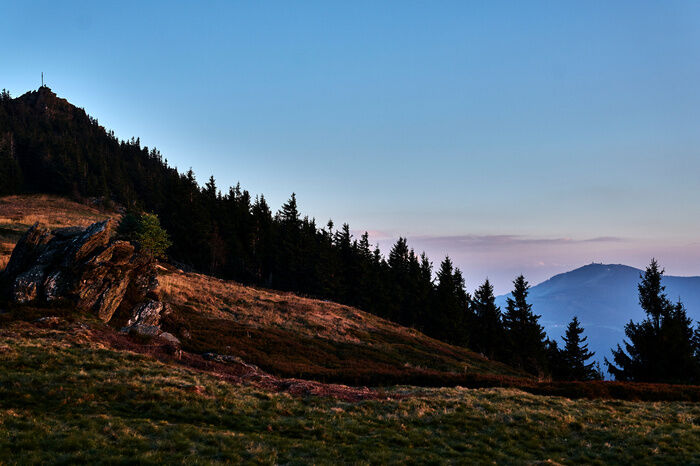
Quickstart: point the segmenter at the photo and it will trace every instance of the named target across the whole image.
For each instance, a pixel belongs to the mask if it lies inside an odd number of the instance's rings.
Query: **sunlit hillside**
[[[163,268],[159,277],[161,300],[171,304],[174,312],[167,317],[163,326],[183,340],[183,347],[191,351],[233,354],[277,374],[356,384],[409,382],[438,383],[443,375],[471,373],[501,375],[524,375],[507,366],[487,359],[466,349],[449,345],[426,336],[421,333],[351,307],[325,301],[300,297],[293,294],[248,287],[202,275]]]
[[[471,351],[432,339],[415,330],[407,328],[357,309],[322,300],[301,297],[294,294],[256,288],[195,273],[186,273],[166,264],[159,266],[158,292],[174,311],[166,317],[163,326],[183,341],[183,349],[196,353],[212,352],[221,355],[238,357],[276,375],[355,384],[414,383],[436,385],[447,382],[454,385],[456,377],[465,373],[500,376],[520,376],[525,375],[503,364],[489,360]],[[84,226],[109,217],[119,219],[119,214],[54,196],[34,195],[0,197],[0,218],[5,247],[5,262],[18,238],[35,222],[51,228],[79,225]]]

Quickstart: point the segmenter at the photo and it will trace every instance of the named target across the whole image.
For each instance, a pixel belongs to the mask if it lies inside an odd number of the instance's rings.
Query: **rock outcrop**
[[[129,242],[110,239],[111,225],[110,220],[96,223],[86,228],[70,227],[50,231],[36,224],[29,229],[18,242],[6,267],[0,278],[6,297],[14,303],[50,303],[68,299],[79,311],[93,314],[103,321],[118,324],[127,323],[122,330],[150,336],[157,336],[175,344],[176,338],[159,330],[161,318],[169,311],[167,305],[156,300],[153,292],[157,285],[157,276],[153,259],[141,253]]]
[[[122,329],[123,332],[145,336],[157,337],[171,344],[180,345],[179,339],[170,333],[161,331],[160,325],[162,317],[168,315],[171,311],[170,307],[165,303],[159,301],[151,300],[150,301],[142,303],[133,308],[130,318]]]

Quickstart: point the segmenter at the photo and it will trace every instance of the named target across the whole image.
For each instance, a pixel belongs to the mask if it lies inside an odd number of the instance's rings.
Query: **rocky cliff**
[[[137,248],[129,242],[111,239],[112,227],[110,220],[92,224],[86,228],[74,227],[49,230],[34,224],[19,240],[5,269],[0,277],[4,298],[18,304],[34,303],[43,304],[67,302],[75,306],[78,311],[93,314],[103,321],[119,327],[124,331],[162,338],[177,344],[177,338],[160,330],[160,319],[170,311],[167,305],[158,301],[154,291],[157,285],[157,277],[154,259],[139,252]]]

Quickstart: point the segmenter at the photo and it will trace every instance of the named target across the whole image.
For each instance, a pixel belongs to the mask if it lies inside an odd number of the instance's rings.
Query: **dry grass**
[[[214,318],[229,320],[255,328],[274,328],[293,332],[304,336],[327,339],[332,341],[356,344],[362,342],[367,332],[388,332],[411,338],[427,338],[418,331],[401,326],[351,307],[332,302],[301,297],[293,294],[244,286],[234,282],[216,279],[205,275],[191,273],[172,272],[160,274],[158,291],[164,300]]]
[[[612,382],[572,382],[538,381],[497,362],[489,361],[465,348],[455,347],[430,338],[418,332],[350,307],[324,301],[300,297],[292,294],[248,287],[202,275],[184,273],[162,267],[158,289],[161,299],[172,304],[175,311],[165,322],[169,330],[183,338],[187,350],[195,352],[209,351],[237,356],[279,376],[305,378],[356,385],[388,385],[403,384],[433,386],[511,387],[542,395],[556,395],[574,398],[593,398],[637,400],[700,400],[700,387],[676,385]]]
[[[170,331],[183,338],[186,349],[196,352],[210,351],[238,356],[277,375],[312,378],[323,381],[353,384],[418,383],[439,384],[438,379],[448,374],[479,373],[501,375],[523,375],[504,365],[490,361],[464,348],[452,346],[425,336],[421,333],[351,307],[321,300],[300,297],[293,294],[250,287],[197,274],[163,269],[160,274],[158,292],[160,299],[171,304],[175,311],[164,323]]]
[[[118,219],[120,214],[101,210],[97,208],[71,201],[61,197],[41,194],[42,195],[14,195],[0,198],[0,270],[5,266],[17,241],[28,228],[37,222],[41,225],[48,228],[57,228],[71,226],[87,226],[95,222],[111,218]]]

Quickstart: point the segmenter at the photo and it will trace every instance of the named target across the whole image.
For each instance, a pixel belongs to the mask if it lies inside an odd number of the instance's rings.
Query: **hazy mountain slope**
[[[603,357],[610,355],[610,348],[624,339],[624,325],[631,320],[640,321],[646,316],[638,304],[637,288],[642,270],[623,265],[603,264],[590,264],[572,271],[557,275],[531,288],[530,298],[534,311],[542,316],[541,321],[550,337],[556,338],[561,344],[561,337],[567,324],[573,316],[578,316],[585,328],[591,350],[596,351],[596,359],[602,361]],[[685,277],[665,276],[664,283],[669,298],[674,301],[680,297],[686,307],[689,316],[695,320],[700,319],[700,277]],[[506,304],[506,295],[497,297],[498,304],[504,309]]]

